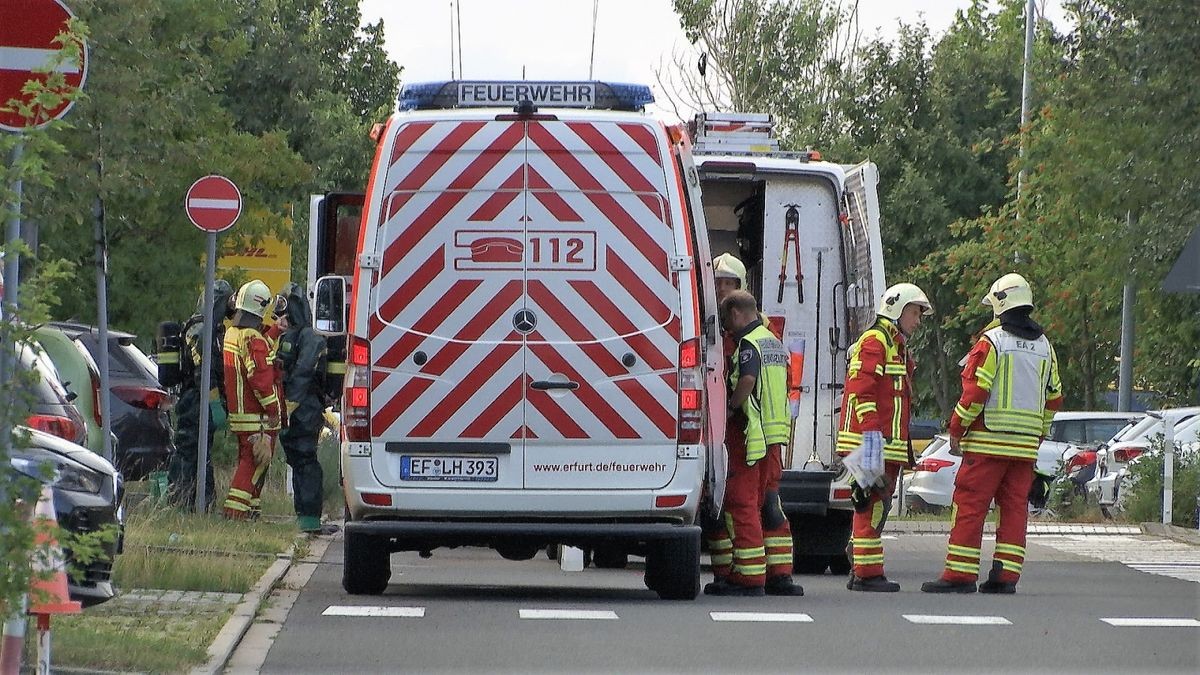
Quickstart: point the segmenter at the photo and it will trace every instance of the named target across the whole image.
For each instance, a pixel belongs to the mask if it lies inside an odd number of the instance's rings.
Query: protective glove
[[[269,464],[273,456],[274,449],[272,440],[269,434],[263,432],[259,432],[250,437],[252,444],[252,450],[256,466],[260,467]]]
[[[227,428],[227,412],[219,399],[209,401],[209,412],[212,423],[212,429],[215,431]]]
[[[1045,474],[1039,471],[1035,470],[1034,480],[1031,485],[1030,492],[1028,498],[1029,504],[1036,509],[1045,509],[1047,504],[1054,476]]]
[[[289,418],[295,411],[299,406],[299,402],[288,400],[286,403],[286,411]]]

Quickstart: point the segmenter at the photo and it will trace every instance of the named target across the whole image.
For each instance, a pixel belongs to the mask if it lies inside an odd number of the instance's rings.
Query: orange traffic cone
[[[76,614],[81,612],[81,603],[69,599],[68,583],[62,551],[54,535],[57,525],[50,486],[44,486],[34,511],[35,549],[30,597],[31,606],[27,612],[32,615]]]
[[[50,673],[51,638],[50,617],[56,614],[77,614],[82,611],[80,602],[70,600],[64,558],[60,547],[54,535],[57,524],[52,501],[52,493],[49,486],[44,486],[34,513],[35,549],[32,567],[34,576],[29,597],[31,606],[27,612],[37,618],[38,654],[37,673]]]

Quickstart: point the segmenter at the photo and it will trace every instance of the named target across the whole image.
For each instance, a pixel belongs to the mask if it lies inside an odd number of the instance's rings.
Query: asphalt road
[[[334,541],[292,608],[262,667],[267,673],[484,672],[861,672],[875,670],[897,672],[1200,672],[1200,583],[1139,571],[1119,562],[1105,562],[1078,554],[1083,549],[1109,550],[1103,536],[1074,538],[1069,546],[1051,545],[1062,538],[1031,538],[1025,576],[1016,596],[934,596],[918,592],[920,583],[937,575],[946,539],[942,536],[903,535],[886,541],[888,576],[904,586],[898,594],[862,594],[846,591],[844,577],[796,576],[806,590],[805,598],[701,598],[691,602],[663,602],[643,587],[641,568],[565,573],[543,556],[529,562],[511,562],[485,550],[436,551],[430,560],[406,553],[393,555],[393,581],[384,596],[348,596],[340,589],[342,542]],[[1192,626],[1113,626],[1101,619],[1151,619],[1191,619]],[[1200,568],[1200,549],[1192,549],[1182,569]],[[334,616],[326,612],[388,614],[393,616]]]

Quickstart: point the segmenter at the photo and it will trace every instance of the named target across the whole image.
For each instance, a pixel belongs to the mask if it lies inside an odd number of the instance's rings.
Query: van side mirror
[[[329,335],[340,335],[346,333],[346,310],[345,306],[346,290],[346,283],[344,278],[340,276],[326,276],[317,280],[314,293],[313,314],[313,323],[315,330],[319,333]]]

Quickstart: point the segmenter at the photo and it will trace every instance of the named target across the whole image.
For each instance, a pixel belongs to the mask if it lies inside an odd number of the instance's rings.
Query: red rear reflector
[[[686,501],[686,495],[658,495],[655,499],[655,508],[676,508],[684,505]]]
[[[682,369],[695,368],[699,366],[700,360],[700,344],[699,339],[690,339],[681,344],[680,349],[680,358],[679,367]]]
[[[847,488],[835,488],[833,491],[833,499],[838,500],[849,500],[851,497],[851,488],[845,487]]]
[[[350,364],[357,366],[367,366],[369,363],[369,343],[360,338],[352,338],[352,343],[350,349]]]
[[[686,411],[700,410],[702,398],[700,390],[687,389],[680,392],[680,402],[681,410]]]
[[[389,507],[392,506],[392,496],[388,493],[361,493],[361,497],[364,503],[375,506]]]
[[[367,407],[369,404],[369,399],[367,387],[351,387],[349,391],[350,393],[350,405],[354,407]]]

